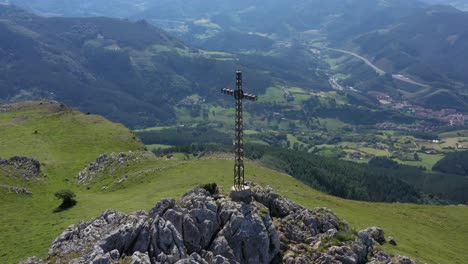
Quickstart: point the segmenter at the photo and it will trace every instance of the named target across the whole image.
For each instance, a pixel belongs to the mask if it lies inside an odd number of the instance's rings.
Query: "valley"
[[[20,180],[15,181],[32,191],[32,196],[24,196],[0,190],[2,202],[0,209],[5,212],[0,218],[2,252],[0,260],[7,263],[16,262],[32,255],[44,256],[53,238],[70,224],[82,219],[88,220],[110,207],[125,212],[151,208],[157,200],[166,197],[179,197],[187,190],[197,185],[214,182],[228,190],[231,185],[231,172],[232,161],[225,160],[222,155],[207,154],[200,158],[176,154],[172,158],[140,155],[143,146],[133,139],[130,131],[96,116],[89,116],[79,113],[60,110],[60,104],[52,102],[32,102],[16,106],[1,106],[10,110],[0,114],[2,131],[1,144],[9,147],[0,149],[1,158],[19,155],[37,158],[41,163],[45,177],[39,183]],[[384,245],[385,250],[393,254],[404,254],[429,263],[458,263],[467,261],[463,250],[467,246],[463,235],[468,231],[463,223],[468,213],[467,206],[426,206],[407,204],[366,203],[341,199],[318,192],[289,176],[248,162],[246,178],[262,185],[270,185],[280,193],[309,208],[324,206],[331,208],[357,229],[374,225],[380,226],[397,239],[398,246]],[[102,153],[125,152],[130,150],[141,158],[109,167],[111,170],[96,175],[89,185],[77,185],[75,176]],[[78,204],[74,207],[61,213],[52,212],[59,203],[51,194],[62,188],[68,188],[76,192]],[[18,116],[29,117],[18,124]],[[61,133],[52,132],[60,130],[53,123],[66,130]],[[2,183],[11,176],[1,175]],[[427,240],[427,234],[431,234],[431,238]]]
[[[367,59],[355,53],[343,50],[330,48],[327,48],[327,49],[351,55],[361,60],[376,71],[377,74],[381,75],[385,75],[387,73],[386,72],[382,70],[375,65]],[[411,79],[410,78],[400,74],[392,74],[392,77],[397,80],[411,84],[423,87],[429,87],[428,85],[420,83]]]
[[[221,93],[221,89],[235,87],[234,71],[244,72],[244,92],[258,95],[258,101],[244,103],[245,146],[247,161],[247,179],[263,186],[271,186],[279,193],[308,208],[329,207],[351,225],[353,232],[369,226],[378,226],[397,239],[397,245],[378,245],[392,255],[403,254],[425,263],[468,263],[465,256],[468,208],[468,124],[467,33],[468,13],[455,8],[464,8],[464,1],[450,1],[450,5],[436,5],[439,1],[330,0],[326,2],[314,0],[288,2],[259,0],[133,1],[36,1],[0,1],[0,208],[5,213],[0,216],[0,263],[15,263],[33,255],[45,258],[51,241],[69,225],[83,219],[88,221],[110,207],[125,213],[153,208],[156,201],[166,197],[180,198],[188,189],[215,182],[227,192],[232,184],[234,102]],[[64,211],[55,195],[65,189],[76,195],[76,205]]]
[[[385,74],[380,65],[360,56],[355,45],[350,44],[346,50],[329,48],[334,42],[335,26],[327,26],[310,34],[296,33],[288,35],[253,34],[270,40],[273,46],[258,50],[251,47],[263,46],[264,39],[253,38],[250,46],[240,50],[225,49],[216,51],[194,48],[144,21],[133,22],[123,19],[91,18],[41,17],[12,6],[4,5],[0,14],[8,22],[3,25],[5,38],[22,42],[24,50],[18,50],[9,42],[3,43],[2,49],[12,54],[10,58],[4,58],[4,62],[14,64],[3,69],[2,97],[9,101],[45,98],[59,99],[85,112],[100,114],[134,128],[147,144],[157,149],[201,143],[231,144],[232,116],[231,103],[217,92],[224,87],[233,87],[233,77],[229,73],[241,67],[246,74],[246,91],[260,95],[258,104],[246,105],[246,116],[249,142],[301,151],[337,159],[366,163],[377,157],[385,157],[404,165],[411,165],[425,175],[402,179],[422,191],[448,199],[452,203],[466,203],[466,197],[458,187],[468,184],[463,177],[436,174],[431,168],[448,153],[465,150],[466,115],[464,111],[466,103],[461,94],[454,100],[451,91],[428,82],[432,86],[424,86],[403,74]],[[209,18],[197,24],[204,28],[195,38],[200,38],[211,26]],[[24,54],[32,54],[34,58],[40,58],[40,67],[25,67],[31,57]],[[383,7],[371,5],[376,11],[398,9],[402,6]],[[197,39],[190,39],[192,28],[182,37],[195,45]],[[420,12],[420,6],[409,3],[413,12]],[[442,191],[435,187],[441,182],[447,182]],[[174,130],[180,132],[186,138],[172,136]],[[442,137],[447,132],[459,134],[455,137]],[[240,29],[246,24],[230,21]],[[388,17],[391,22],[403,14]],[[120,34],[116,28],[124,29],[126,34]],[[425,99],[430,105],[420,103]],[[434,99],[442,104],[433,104]],[[36,74],[39,68],[43,74]]]

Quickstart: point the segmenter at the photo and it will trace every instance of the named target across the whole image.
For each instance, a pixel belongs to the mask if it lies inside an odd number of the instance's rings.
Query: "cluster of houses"
[[[414,124],[399,124],[387,122],[383,123],[380,123],[376,124],[376,128],[380,130],[405,130],[424,131],[430,132],[432,131],[436,131],[441,127],[435,126],[429,126]]]
[[[369,91],[368,94],[370,97],[375,99],[379,101],[380,104],[385,105],[390,105],[393,103],[393,99],[388,95],[384,93],[376,91]]]
[[[405,102],[394,102],[393,98],[387,94],[382,92],[374,91],[369,91],[368,96],[377,100],[380,104],[385,105],[392,106],[392,108],[396,110],[400,110],[407,109],[408,113],[412,114],[419,117],[432,118],[443,121],[447,123],[451,126],[461,126],[468,125],[468,114],[458,113],[456,109],[450,109],[434,110],[419,106],[413,106]]]
[[[460,125],[462,126],[468,123],[468,115],[466,114],[458,113],[456,109],[448,109],[436,110],[428,109],[423,107],[417,106],[418,107],[413,107],[410,111],[417,116],[429,118],[433,118],[444,121],[445,122],[450,124],[451,126]]]

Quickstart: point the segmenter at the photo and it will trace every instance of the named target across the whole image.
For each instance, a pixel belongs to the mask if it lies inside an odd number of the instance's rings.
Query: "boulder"
[[[261,203],[268,208],[270,212],[273,217],[284,217],[295,211],[301,207],[297,205],[291,201],[286,198],[279,195],[274,192],[271,187],[267,186],[266,188],[262,188],[258,186],[252,187],[252,194],[255,200]]]
[[[168,210],[174,207],[175,205],[175,199],[163,199],[160,201],[150,210],[149,215],[151,217],[161,216]]]
[[[20,195],[32,195],[32,192],[22,187],[14,187],[6,185],[0,185],[0,188],[6,190],[8,192],[14,193]]]
[[[32,257],[31,257],[25,260],[20,262],[19,264],[41,264],[46,263],[43,260],[38,258],[39,257],[34,256]]]
[[[359,232],[359,236],[363,235],[364,234],[368,235],[371,238],[377,242],[381,245],[385,243],[385,241],[386,243],[384,230],[378,227],[370,227],[366,229]]]
[[[130,259],[130,264],[151,264],[150,258],[149,257],[147,253],[142,253],[138,251],[134,252]]]
[[[242,203],[240,204],[228,199],[223,199],[220,203],[221,220],[223,223],[223,227],[217,235],[209,249],[214,253],[236,261],[242,263],[270,263],[280,251],[280,244],[279,237],[273,225],[273,221],[268,213],[264,214],[260,213],[263,206],[255,203],[248,204]]]
[[[389,263],[393,263],[392,262],[391,258],[384,252],[382,251],[376,251],[373,256],[373,257],[369,262],[369,263],[374,264],[380,264],[385,263],[385,264]]]
[[[393,263],[398,264],[415,264],[417,263],[413,260],[409,258],[404,256],[396,255],[393,259]]]

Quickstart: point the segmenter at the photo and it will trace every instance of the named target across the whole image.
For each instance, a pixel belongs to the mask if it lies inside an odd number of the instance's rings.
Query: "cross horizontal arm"
[[[234,96],[234,90],[225,88],[221,90],[223,91],[222,92],[229,95]]]
[[[253,94],[244,94],[242,90],[234,90],[226,88],[225,88],[221,90],[224,94],[227,94],[235,97],[238,99],[246,99],[252,101],[257,101],[259,97]],[[241,98],[238,98],[239,97]]]
[[[256,101],[258,100],[258,96],[257,95],[249,94],[244,94],[243,99],[251,100],[252,101]]]

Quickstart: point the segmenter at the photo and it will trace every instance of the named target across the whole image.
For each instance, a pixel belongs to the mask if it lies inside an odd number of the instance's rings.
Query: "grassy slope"
[[[312,189],[290,177],[264,168],[249,164],[247,168],[247,178],[263,185],[270,185],[281,193],[301,204],[310,208],[323,206],[332,208],[339,216],[347,220],[351,225],[357,229],[375,225],[384,228],[388,235],[395,236],[398,242],[398,247],[384,246],[390,253],[409,255],[430,263],[464,263],[468,261],[468,256],[463,252],[467,245],[466,236],[468,232],[468,226],[465,221],[468,214],[468,207],[446,207],[424,206],[405,204],[383,204],[348,201],[323,194]],[[178,197],[194,186],[209,182],[216,182],[228,189],[231,185],[230,167],[232,162],[216,160],[172,161],[160,160],[145,164],[139,164],[135,169],[145,170],[149,167],[169,167],[171,168],[154,174],[138,184],[132,185],[117,191],[106,192],[97,190],[77,192],[79,204],[74,208],[61,214],[48,213],[58,204],[51,201],[48,206],[40,207],[47,211],[45,215],[39,217],[33,212],[36,208],[28,202],[27,198],[20,204],[24,211],[15,213],[15,218],[21,218],[25,216],[31,226],[30,232],[40,231],[35,238],[29,232],[25,232],[23,237],[14,239],[19,242],[13,252],[27,255],[31,245],[36,245],[35,250],[30,253],[44,255],[47,247],[53,238],[70,223],[75,223],[80,219],[88,220],[108,208],[112,208],[126,212],[136,211],[142,209],[149,210],[162,197]],[[18,208],[19,203],[15,200],[14,207]],[[24,246],[24,242],[28,242],[29,246]]]
[[[0,191],[0,211],[9,213],[0,215],[1,248],[0,263],[13,263],[28,256],[35,255],[45,256],[48,247],[54,238],[67,226],[81,219],[89,220],[108,208],[129,212],[143,209],[148,210],[162,197],[178,197],[195,185],[210,182],[216,182],[227,190],[231,185],[232,161],[218,160],[193,160],[187,161],[149,160],[123,168],[120,175],[126,174],[128,170],[135,171],[145,171],[156,168],[165,168],[160,171],[144,175],[137,180],[127,182],[116,190],[102,191],[98,186],[107,180],[99,181],[90,191],[72,186],[73,176],[100,153],[142,148],[139,144],[134,142],[130,133],[121,127],[99,118],[80,115],[75,113],[28,122],[17,125],[5,125],[12,118],[3,112],[0,116],[0,127],[2,134],[0,143],[3,147],[8,143],[9,147],[0,149],[0,156],[5,157],[17,154],[22,154],[48,160],[44,169],[50,180],[30,189],[35,193],[32,197],[22,197]],[[391,253],[408,255],[430,263],[468,263],[468,256],[464,253],[467,246],[468,225],[465,220],[468,216],[468,207],[442,207],[401,204],[384,204],[349,201],[329,196],[316,191],[288,176],[251,164],[247,164],[246,178],[263,185],[270,185],[281,193],[301,204],[310,208],[321,206],[330,207],[341,217],[345,218],[356,229],[376,225],[384,228],[388,235],[394,236],[398,243],[398,247],[384,246]],[[78,205],[68,211],[55,214],[51,211],[60,203],[53,198],[52,192],[64,187],[71,188],[77,193]],[[29,131],[40,130],[40,135],[49,135],[47,140],[39,141]],[[51,132],[60,129],[64,129],[63,133]],[[100,120],[96,124],[88,120]],[[69,178],[71,182],[65,182],[63,178]],[[45,149],[37,151],[39,146]],[[21,132],[24,137],[17,137]],[[68,147],[71,143],[75,147]]]
[[[100,153],[107,152],[143,149],[141,143],[133,139],[133,133],[121,125],[110,122],[100,116],[88,116],[71,111],[67,108],[60,109],[60,104],[45,102],[41,105],[35,101],[16,105],[14,111],[0,113],[0,157],[7,158],[16,155],[22,155],[41,160],[43,172],[48,176],[47,180],[37,183],[24,183],[15,179],[13,183],[26,187],[34,193],[33,197],[25,197],[7,193],[0,190],[0,232],[1,236],[0,243],[0,263],[12,263],[32,254],[44,254],[54,236],[67,225],[77,221],[80,213],[76,212],[75,218],[60,214],[53,214],[52,211],[60,202],[54,199],[53,193],[63,188],[73,188],[74,176],[90,162],[94,160]],[[0,175],[0,183],[11,182],[12,180]],[[66,183],[65,179],[71,180]]]

